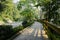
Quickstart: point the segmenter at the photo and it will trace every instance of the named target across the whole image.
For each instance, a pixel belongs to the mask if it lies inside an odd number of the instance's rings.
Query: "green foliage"
[[[23,18],[23,20],[33,20],[35,17],[35,13],[36,15],[35,11],[37,10],[33,9],[33,8],[30,3],[35,4],[36,1],[34,0],[21,0],[21,2],[20,0],[17,6],[17,7],[20,12],[20,14]],[[34,3],[34,1],[35,1],[35,2]]]
[[[24,20],[22,24],[24,28],[25,27],[31,26],[34,22],[34,21],[29,20],[31,21]]]
[[[6,40],[13,36],[14,35],[18,32],[24,29],[26,27],[20,26],[14,28],[13,29],[11,25],[0,25],[0,40]]]
[[[2,18],[3,21],[6,22],[4,21],[5,19],[7,23],[8,19],[12,20],[13,21],[18,21],[18,20],[20,16],[19,12],[16,7],[15,4],[14,5],[12,1],[14,0],[0,0],[0,14]]]
[[[7,7],[12,6],[11,3],[12,5],[12,0],[8,1],[10,0],[0,0],[0,12],[3,12],[3,9],[5,11]]]
[[[33,13],[30,9],[26,9],[20,13],[23,17],[24,16],[25,19],[23,20],[29,20],[33,18]]]
[[[57,2],[60,0],[39,0],[38,4],[34,6],[37,6],[35,7],[41,6],[44,13],[45,12],[46,12],[44,16],[45,16],[45,18],[49,21],[52,19],[56,20],[55,21],[55,25],[58,19],[59,20],[60,19],[59,15],[60,15],[57,11],[60,7],[60,5],[59,7],[60,3]]]
[[[15,27],[14,30],[14,34],[15,34],[25,28],[22,26],[17,26],[19,27]]]
[[[0,25],[0,40],[4,40],[12,36],[13,34],[13,30],[11,25]]]

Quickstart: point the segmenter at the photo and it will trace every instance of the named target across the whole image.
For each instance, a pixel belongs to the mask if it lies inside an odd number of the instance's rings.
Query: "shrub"
[[[14,35],[21,30],[25,28],[24,26],[19,26],[14,28],[13,29],[11,25],[0,25],[0,40],[4,40],[8,39]],[[27,27],[27,26],[26,25],[26,27]]]
[[[11,25],[0,25],[0,39],[3,40],[7,39],[8,38],[12,35],[13,35],[13,30]]]
[[[23,21],[22,25],[25,27],[29,26],[33,24],[33,21],[28,21],[30,22],[27,21]]]
[[[22,26],[17,26],[19,27],[14,28],[14,33],[16,33],[25,28]]]

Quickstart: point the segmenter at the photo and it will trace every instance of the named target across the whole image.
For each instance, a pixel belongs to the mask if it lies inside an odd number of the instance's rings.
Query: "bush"
[[[8,38],[12,35],[13,35],[13,30],[11,25],[0,25],[0,39],[3,40],[7,39]]]
[[[0,40],[4,40],[8,39],[14,35],[21,30],[25,28],[26,27],[20,26],[16,27],[13,29],[11,25],[0,25]]]
[[[0,25],[0,40],[5,40],[11,37],[18,32],[23,29],[25,28],[21,26],[19,26],[13,29],[11,25]]]
[[[22,25],[25,27],[29,26],[33,24],[33,21],[28,21],[30,22],[27,21],[23,21]]]
[[[14,28],[14,33],[16,33],[25,28],[22,26],[17,26],[19,27]]]

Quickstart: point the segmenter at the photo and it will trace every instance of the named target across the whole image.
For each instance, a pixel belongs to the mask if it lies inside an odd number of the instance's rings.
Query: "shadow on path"
[[[42,24],[38,22],[35,22],[31,27],[24,29],[22,33],[13,40],[48,40],[48,36],[46,35],[44,30]]]

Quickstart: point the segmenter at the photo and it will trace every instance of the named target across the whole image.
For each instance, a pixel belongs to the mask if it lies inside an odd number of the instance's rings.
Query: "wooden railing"
[[[46,25],[48,29],[49,28],[50,28],[60,34],[60,26],[58,26],[52,23],[42,20],[37,20],[40,22]]]
[[[44,25],[45,23],[47,27],[49,30],[49,28],[56,32],[58,34],[60,34],[60,28],[56,25],[55,24],[44,21]]]
[[[45,20],[36,20],[39,22],[43,24],[43,26],[47,32],[47,34],[51,40],[56,40],[60,39],[60,37],[59,38],[57,37],[59,39],[56,39],[56,35],[59,36],[60,36],[60,30],[60,26],[58,26]]]

